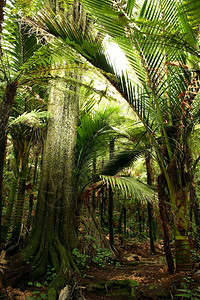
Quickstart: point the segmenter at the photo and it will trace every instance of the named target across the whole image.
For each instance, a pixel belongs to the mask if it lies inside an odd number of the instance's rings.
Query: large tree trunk
[[[54,82],[50,92],[49,103],[49,109],[50,117],[48,125],[46,140],[44,148],[40,189],[34,228],[30,237],[28,245],[24,252],[24,259],[33,257],[33,271],[32,273],[33,279],[37,279],[45,274],[47,265],[50,264],[55,268],[57,275],[56,279],[50,284],[48,291],[48,299],[56,299],[57,290],[65,285],[68,278],[70,269],[73,264],[71,252],[77,245],[77,239],[75,232],[73,218],[73,201],[75,198],[75,194],[73,178],[75,159],[75,149],[79,110],[79,92],[77,86],[68,85],[62,82]],[[77,78],[74,72],[72,76]]]

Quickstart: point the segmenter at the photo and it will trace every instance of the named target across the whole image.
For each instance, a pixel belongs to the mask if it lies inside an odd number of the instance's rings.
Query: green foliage
[[[47,270],[42,282],[31,282],[33,281],[28,282],[28,286],[30,286],[34,288],[41,288],[48,287],[49,285],[57,275],[56,274],[55,268],[54,268],[49,265],[47,266]],[[40,295],[41,291],[35,291],[37,292],[33,292]],[[35,299],[39,299],[41,298],[37,298]],[[42,294],[45,295],[47,294]],[[44,300],[44,297],[43,298]]]
[[[107,176],[101,175],[101,177],[106,183],[111,185],[114,189],[116,185],[119,189],[123,190],[126,196],[129,196],[130,194],[140,199],[155,199],[155,190],[138,180],[132,177],[126,176],[120,175],[122,176]]]
[[[85,255],[81,253],[78,249],[74,249],[72,253],[73,256],[75,260],[77,265],[81,270],[85,268],[89,268],[88,262],[90,257],[89,255]]]
[[[193,261],[199,263],[200,259],[200,249],[199,251],[200,247],[200,238],[196,231],[196,229],[193,229],[195,234],[196,249],[191,249],[191,252]]]
[[[92,257],[92,262],[93,262],[97,265],[103,267],[107,266],[105,265],[107,264],[111,264],[113,262],[112,259],[111,254],[109,250],[100,248],[100,249],[97,250],[97,253],[95,257]]]
[[[44,282],[43,280],[44,285],[48,286],[50,282],[52,282],[55,277],[56,277],[56,273],[55,268],[54,268],[49,265],[47,267],[46,275],[45,273]]]
[[[47,117],[47,112],[45,111],[40,111],[34,110],[30,112],[25,112],[17,117],[18,118],[10,117],[10,121],[9,126],[15,126],[19,124],[23,124],[28,126],[31,127],[35,127],[35,128],[39,127],[44,126],[44,119],[48,118]]]
[[[96,247],[93,243],[93,250],[91,254],[90,255],[81,253],[80,250],[76,249],[74,249],[72,253],[75,261],[80,270],[84,270],[85,268],[89,268],[90,263],[91,264],[94,264],[103,268],[104,267],[107,265],[113,264],[117,266],[121,266],[119,262],[114,261],[112,258],[111,252],[107,249],[100,248],[96,249]],[[89,236],[87,236],[87,241],[85,242],[92,243],[94,242],[94,238]]]
[[[188,14],[189,23],[194,27],[197,28],[200,23],[200,4],[198,0],[185,0],[183,1],[185,6],[186,7],[182,7],[185,8]]]
[[[35,291],[31,294],[34,294],[32,296],[28,296],[27,299],[30,300],[36,300],[43,299],[47,299],[47,294],[43,292],[39,291]]]
[[[194,283],[194,279],[190,278],[192,277],[187,277],[185,278],[184,278],[182,283],[181,284],[181,288],[176,290],[179,293],[174,296],[181,297],[183,298],[181,299],[187,299],[196,300],[200,299],[200,286],[192,288],[192,283]]]

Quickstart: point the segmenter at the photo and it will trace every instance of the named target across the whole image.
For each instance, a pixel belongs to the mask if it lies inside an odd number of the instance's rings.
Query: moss
[[[115,280],[109,281],[105,283],[108,287],[113,286],[127,286],[131,288],[139,285],[139,283],[133,280],[127,279],[123,280]]]
[[[100,283],[101,284],[91,284],[87,285],[87,289],[90,293],[91,292],[95,290],[101,290],[101,291],[105,290],[105,285],[104,285]]]
[[[107,296],[112,298],[115,299],[114,297],[124,297],[122,298],[123,300],[126,296],[129,299],[134,299],[135,295],[135,287],[139,285],[139,283],[135,281],[128,279],[124,279],[126,280],[113,280],[106,282],[100,282],[96,284],[91,284],[87,286],[87,290],[90,292],[100,292],[106,294]]]
[[[128,297],[126,298],[131,299],[129,298],[131,295],[130,290],[129,290],[125,288],[121,289],[112,291],[113,292],[109,294],[106,296],[114,299],[116,299],[113,297],[121,297],[119,296],[124,297]],[[123,297],[122,299],[124,299]]]
[[[147,288],[150,290],[154,290],[156,287],[153,285],[151,285]]]
[[[57,293],[55,289],[56,288],[49,288],[48,290],[48,294],[47,294],[48,296],[48,300],[56,300],[57,298]]]

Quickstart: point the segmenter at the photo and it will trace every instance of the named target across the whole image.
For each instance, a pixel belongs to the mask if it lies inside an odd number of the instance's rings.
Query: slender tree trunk
[[[123,208],[123,215],[124,219],[123,217],[124,225],[124,237],[126,237],[127,233],[127,227],[126,225],[127,221],[126,223],[127,219],[127,210],[125,206]]]
[[[139,225],[139,230],[141,236],[142,233],[142,223],[141,208],[141,204],[139,201],[137,204],[137,213]]]
[[[24,252],[24,259],[34,257],[32,262],[33,266],[33,270],[32,275],[33,279],[39,278],[45,274],[47,265],[50,264],[56,269],[57,276],[50,285],[48,291],[48,299],[56,299],[57,290],[65,285],[69,277],[69,271],[71,267],[76,268],[73,263],[71,252],[77,245],[77,238],[75,232],[73,216],[73,201],[76,197],[75,194],[73,177],[75,162],[75,149],[79,111],[79,91],[76,86],[68,85],[62,82],[54,82],[50,92],[49,103],[49,109],[50,117],[48,125],[46,140],[43,154],[41,180],[34,227],[31,234],[28,245]],[[72,73],[73,78],[77,78],[78,74]]]
[[[111,185],[109,185],[108,190],[109,194],[108,201],[108,217],[109,233],[109,239],[111,246],[114,246],[114,236],[113,219],[113,193]],[[114,141],[113,139],[110,143],[110,158],[111,160],[114,154]]]
[[[94,157],[93,160],[93,182],[94,182],[96,175],[96,170],[97,172],[96,167],[96,157]],[[94,211],[96,208],[96,200],[95,191],[93,191],[92,196],[92,205]]]
[[[21,229],[23,217],[24,206],[25,196],[25,192],[26,178],[22,177],[20,179],[19,177],[18,189],[16,205],[14,216],[14,221],[13,226],[11,239],[11,243],[14,244],[19,242]]]
[[[32,222],[32,214],[33,208],[34,194],[32,194],[34,193],[30,194],[29,203],[29,210],[28,214],[27,227],[27,231],[26,235],[28,236],[31,226]]]
[[[147,203],[148,215],[149,232],[150,242],[150,248],[153,254],[157,253],[156,252],[154,244],[153,233],[153,213],[152,215],[153,209],[153,205],[149,202]],[[154,185],[153,184],[153,176],[151,162],[151,157],[150,152],[146,152],[145,154],[145,158],[147,174],[147,184],[150,186]]]
[[[9,196],[7,207],[6,209],[5,220],[3,225],[4,229],[3,236],[3,240],[6,240],[7,235],[10,227],[11,225],[11,218],[13,210],[13,206],[15,201],[16,191],[17,193],[17,188],[18,178],[15,177],[15,174],[12,181],[12,183]]]
[[[108,192],[109,190],[109,195],[108,199],[109,197],[108,206],[108,218],[109,234],[109,239],[111,246],[114,246],[114,238],[113,221],[113,193],[112,188],[109,184]]]
[[[2,192],[3,186],[3,171],[5,156],[5,152],[7,140],[7,129],[8,119],[9,119],[13,104],[16,93],[17,87],[14,83],[8,83],[6,87],[6,90],[2,101],[0,105],[0,241],[2,240],[1,233],[1,228],[2,210],[3,196]]]
[[[102,228],[104,224],[104,212],[105,198],[105,191],[104,187],[102,187],[101,194],[100,210],[100,222]]]
[[[124,204],[121,209],[119,218],[118,227],[118,231],[121,235],[122,231],[122,224],[124,209]]]

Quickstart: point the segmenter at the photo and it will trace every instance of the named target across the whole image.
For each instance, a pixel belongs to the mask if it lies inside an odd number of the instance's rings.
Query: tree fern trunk
[[[25,197],[25,191],[26,179],[24,178],[20,178],[19,181],[18,187],[18,191],[16,205],[14,216],[14,221],[13,225],[11,241],[12,243],[13,244],[18,242],[20,238],[21,227],[23,218],[24,203]]]
[[[14,175],[10,191],[9,199],[8,200],[8,204],[6,209],[5,220],[3,225],[4,227],[4,239],[6,239],[9,229],[11,225],[11,218],[13,210],[13,207],[17,190],[18,177],[17,179]]]
[[[7,140],[7,127],[8,121],[12,108],[12,107],[16,93],[17,87],[15,84],[12,84],[8,83],[6,87],[6,91],[5,91],[3,99],[0,105],[0,242],[1,240],[1,228],[2,210],[3,196],[2,192],[3,182],[3,171],[5,155],[5,152]]]
[[[30,229],[31,228],[32,220],[33,202],[34,198],[34,194],[32,194],[34,193],[30,194],[29,203],[29,209],[27,223],[27,234],[26,234],[28,237]]]
[[[188,198],[188,194],[186,188],[185,190],[176,186],[175,193],[175,201],[176,207],[174,210],[174,214],[175,236],[175,246],[176,268],[176,272],[183,271],[190,271],[192,268],[191,256],[190,251],[190,246],[188,234],[188,228],[189,226],[187,217],[188,201],[187,196]]]
[[[159,206],[160,216],[160,220],[161,222],[163,235],[164,249],[167,262],[169,274],[174,274],[174,263],[170,247],[170,243],[169,228],[167,217],[166,200],[167,196],[166,195],[166,183],[163,174],[162,174],[157,177],[158,188]]]

